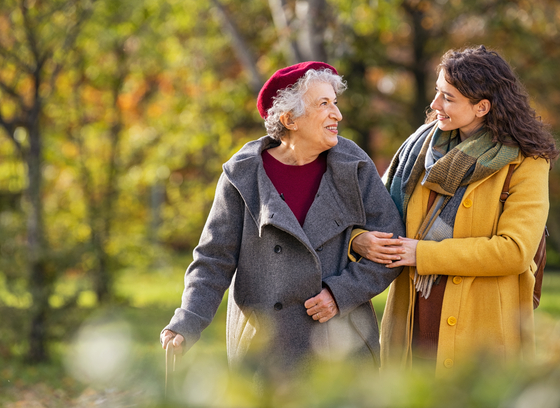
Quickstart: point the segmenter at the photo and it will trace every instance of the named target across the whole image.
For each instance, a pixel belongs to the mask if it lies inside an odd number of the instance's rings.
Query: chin
[[[438,128],[443,131],[450,131],[456,129],[456,128],[448,124],[444,123],[443,123],[440,121],[438,121]]]
[[[329,148],[331,148],[337,145],[338,141],[338,136],[335,136],[331,139],[329,139],[328,144],[329,144]]]

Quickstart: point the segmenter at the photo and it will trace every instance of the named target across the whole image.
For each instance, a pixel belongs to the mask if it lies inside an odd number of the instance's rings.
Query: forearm
[[[240,245],[243,233],[243,214],[244,204],[236,189],[222,175],[216,189],[216,196],[198,245],[194,250],[193,261],[186,271],[184,282],[185,286],[182,296],[181,307],[175,310],[175,314],[166,328],[185,337],[187,349],[197,341],[201,333],[211,322],[235,273],[239,257]]]
[[[324,279],[324,283],[328,286],[332,293],[337,304],[339,311],[342,316],[346,315],[360,305],[383,292],[400,273],[402,268],[389,269],[382,265],[364,259],[358,263],[352,262],[338,275],[333,276]]]

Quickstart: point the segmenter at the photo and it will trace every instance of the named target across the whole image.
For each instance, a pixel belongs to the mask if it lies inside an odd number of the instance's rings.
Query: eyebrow
[[[332,99],[326,96],[322,96],[317,99],[318,102],[325,101],[329,101]],[[335,96],[334,101],[337,101],[337,96]]]
[[[454,95],[448,92],[442,91],[438,89],[437,84],[435,88],[437,92],[438,91],[439,91],[445,95],[453,98],[455,97]]]

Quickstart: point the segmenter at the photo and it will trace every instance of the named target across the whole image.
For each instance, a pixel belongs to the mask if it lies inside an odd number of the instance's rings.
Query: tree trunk
[[[31,318],[31,324],[29,336],[29,344],[28,359],[32,362],[38,362],[47,360],[46,339],[46,321],[49,309],[49,297],[52,291],[53,277],[49,276],[46,259],[47,255],[43,213],[42,190],[42,175],[41,171],[43,156],[39,124],[39,118],[41,110],[41,105],[38,101],[33,110],[31,122],[29,129],[29,150],[26,155],[26,160],[28,168],[28,187],[26,193],[29,209],[27,229],[29,262],[29,286],[32,297]]]
[[[291,26],[294,20],[289,15],[289,9],[286,0],[269,0],[269,5],[278,36],[287,59],[288,63],[292,65],[303,61],[304,59],[295,37],[292,33],[292,29]]]
[[[408,1],[403,3],[403,7],[410,17],[413,29],[413,44],[414,62],[412,66],[412,72],[415,78],[416,96],[412,109],[413,109],[411,117],[412,123],[412,127],[415,128],[425,121],[425,111],[429,106],[430,102],[427,96],[426,80],[428,65],[431,55],[426,55],[425,46],[430,36],[428,31],[422,25],[422,21],[426,14],[418,8],[418,5],[413,2]]]
[[[310,53],[310,58],[313,60],[327,62],[328,60],[328,56],[325,47],[325,33],[329,19],[328,12],[328,5],[326,0],[308,0],[307,24],[308,30],[308,38]]]

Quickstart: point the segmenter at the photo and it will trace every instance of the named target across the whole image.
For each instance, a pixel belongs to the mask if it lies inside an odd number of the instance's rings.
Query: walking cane
[[[171,377],[170,370],[174,372],[175,370],[175,366],[176,360],[174,352],[173,342],[172,340],[167,343],[166,348],[166,353],[165,376],[165,399],[167,399],[168,383]]]

